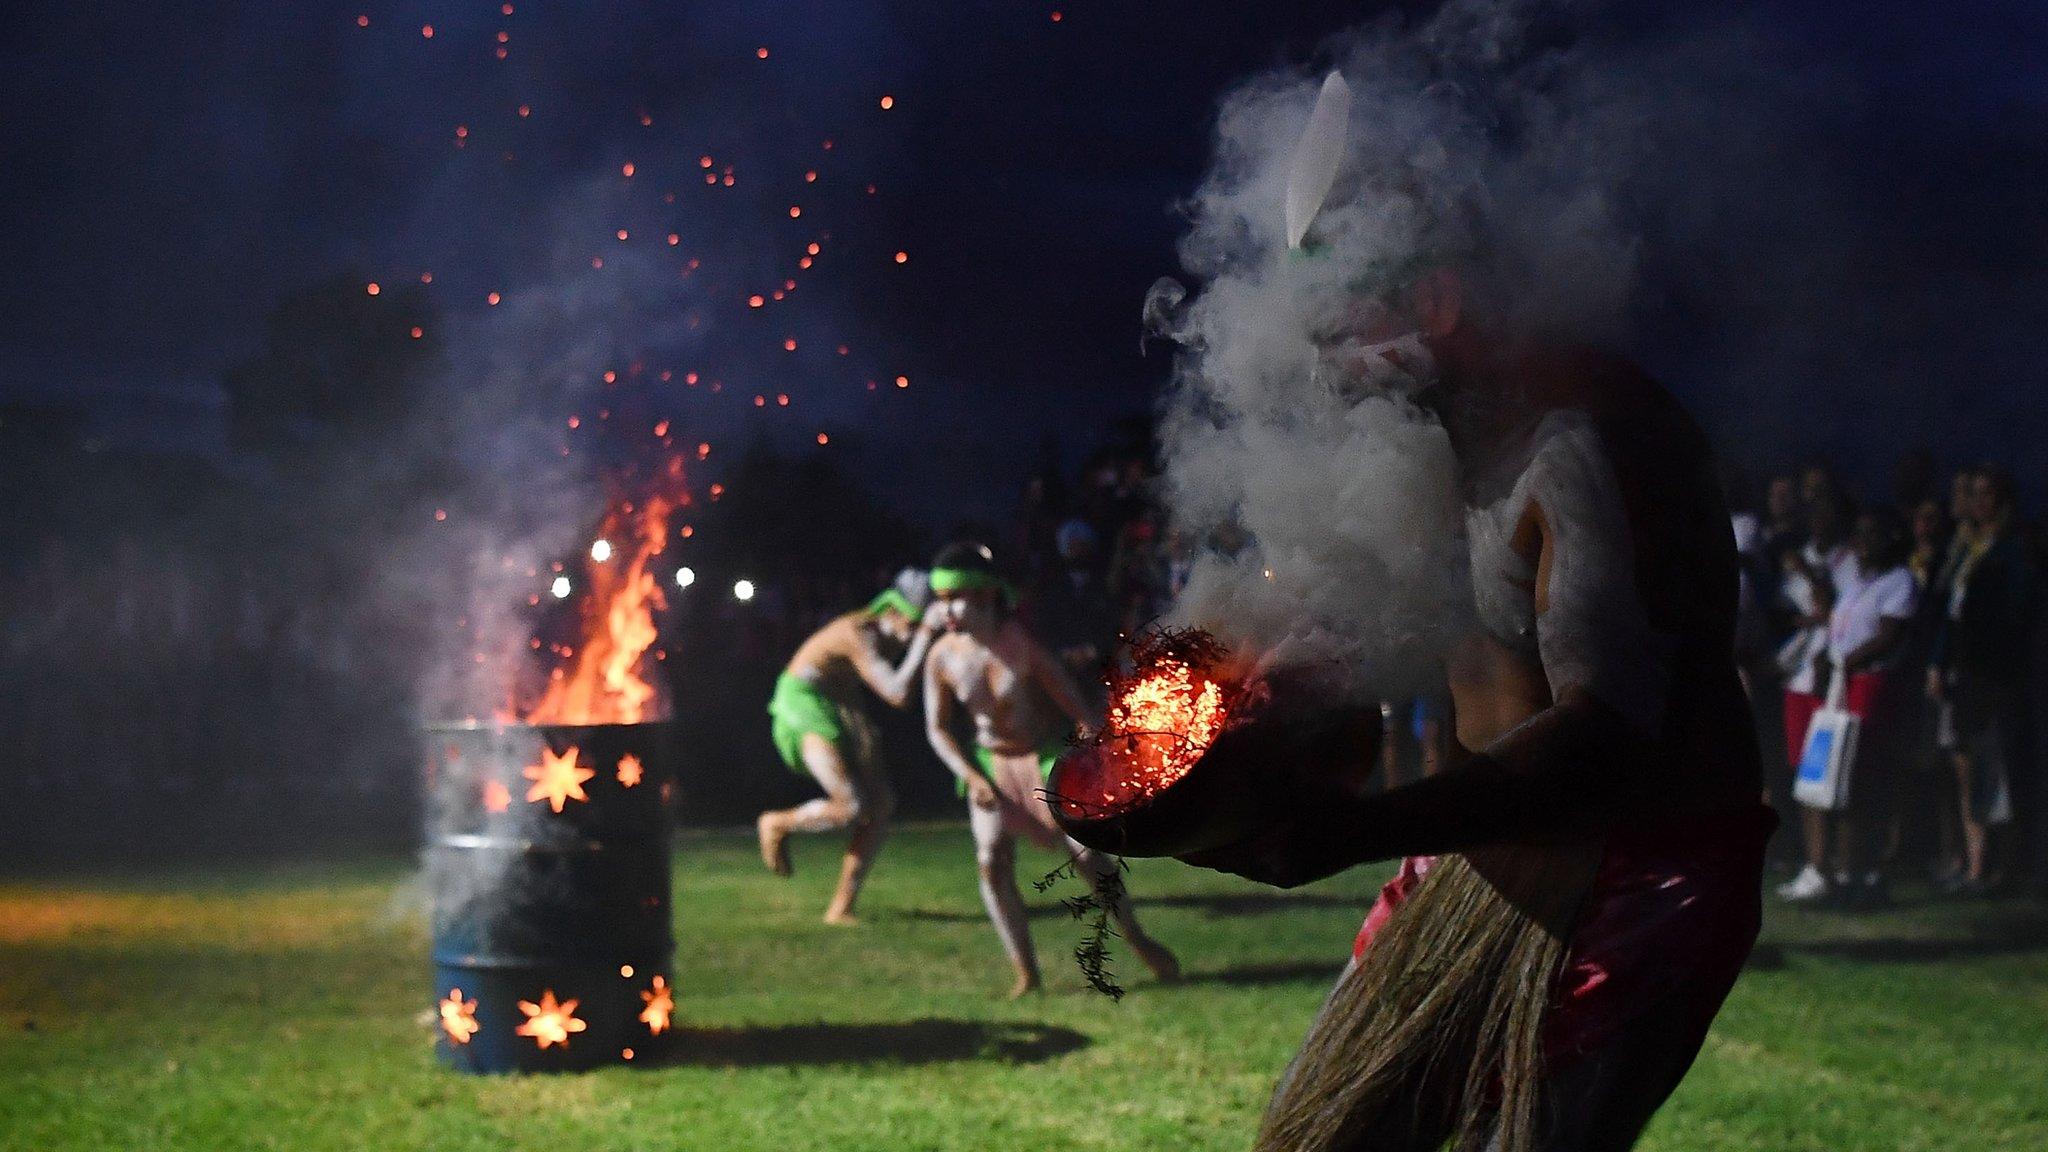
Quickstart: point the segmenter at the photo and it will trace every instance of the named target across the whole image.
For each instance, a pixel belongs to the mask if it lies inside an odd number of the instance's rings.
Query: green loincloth
[[[837,746],[845,739],[838,706],[809,681],[785,671],[778,678],[767,710],[772,719],[771,735],[778,752],[790,770],[802,773],[807,771],[802,756],[803,736],[814,733]]]

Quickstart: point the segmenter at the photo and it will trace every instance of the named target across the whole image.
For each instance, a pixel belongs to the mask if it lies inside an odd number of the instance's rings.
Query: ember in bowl
[[[1356,751],[1377,746],[1381,723],[1377,708],[1323,706],[1305,685],[1263,678],[1252,684],[1231,676],[1227,651],[1204,631],[1154,633],[1140,639],[1131,649],[1132,672],[1112,678],[1110,718],[1102,731],[1061,758],[1048,781],[1048,800],[1056,821],[1076,842],[1122,856],[1179,856],[1235,842],[1263,828],[1274,816],[1272,777],[1261,769],[1273,758],[1309,756],[1340,741]],[[1255,725],[1260,755],[1206,756],[1214,741]]]

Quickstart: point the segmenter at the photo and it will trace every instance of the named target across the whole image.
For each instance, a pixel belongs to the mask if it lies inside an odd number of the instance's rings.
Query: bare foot
[[[1039,991],[1041,987],[1040,977],[1035,973],[1019,973],[1016,982],[1008,994],[1007,999],[1014,1001],[1021,999],[1027,995]]]
[[[825,924],[839,926],[856,926],[861,922],[853,913],[834,909],[828,909],[823,918]]]
[[[1133,942],[1132,950],[1159,982],[1169,984],[1178,982],[1181,976],[1181,970],[1176,956],[1162,944],[1149,939]]]
[[[787,833],[781,826],[774,813],[764,813],[757,819],[757,831],[761,856],[765,866],[778,876],[788,877],[794,874],[787,847]]]

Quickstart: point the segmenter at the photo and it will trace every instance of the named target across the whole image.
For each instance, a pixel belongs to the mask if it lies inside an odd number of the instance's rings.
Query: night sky
[[[221,372],[259,345],[264,317],[284,295],[335,276],[427,286],[449,329],[552,372],[671,371],[675,414],[695,435],[801,443],[826,430],[891,499],[922,519],[1001,513],[1049,434],[1071,455],[1099,439],[1110,418],[1144,410],[1167,365],[1138,355],[1137,307],[1147,284],[1173,269],[1174,201],[1200,179],[1217,95],[1263,66],[1309,59],[1319,39],[1392,6],[1347,4],[905,3],[558,4],[363,4],[37,6],[12,20],[0,61],[8,265],[0,346],[0,401],[85,404],[115,442],[220,453]],[[1848,211],[1902,263],[1965,279],[1994,300],[2041,293],[2048,258],[2042,187],[2048,55],[2042,10],[2027,6],[1826,5],[1772,5],[1773,19],[1856,94],[1858,179],[1880,175]],[[1971,343],[1971,364],[1931,407],[1959,415],[1956,450],[1979,454],[2018,432],[2010,457],[2031,475],[2048,422],[2037,371],[2044,317],[1990,309],[1980,333],[1929,325],[1929,340]],[[517,318],[588,292],[636,299],[582,349],[523,348]],[[1904,444],[1891,410],[1808,437],[1827,446],[1868,438],[1879,461]],[[1711,426],[1738,421],[1753,402],[1681,382],[1680,391]],[[1787,382],[1829,402],[1852,394],[1853,382]],[[794,278],[788,299],[746,306]],[[724,386],[685,391],[685,371]]]

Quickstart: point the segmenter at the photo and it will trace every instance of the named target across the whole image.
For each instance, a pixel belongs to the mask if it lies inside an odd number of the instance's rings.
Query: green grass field
[[[1341,960],[1380,870],[1362,871],[1295,893],[1276,893],[1170,863],[1138,863],[1130,882],[1154,931],[1181,952],[1190,979],[1157,988],[1126,960],[1130,995],[1117,1005],[1087,990],[1067,955],[1079,928],[1049,905],[1033,923],[1050,979],[1045,995],[1005,1004],[1006,968],[978,901],[964,826],[903,829],[880,861],[857,929],[820,925],[837,845],[800,839],[794,881],[761,870],[749,837],[724,833],[683,836],[676,848],[678,1051],[671,1063],[560,1077],[466,1077],[437,1068],[420,1014],[433,1000],[417,886],[408,860],[187,872],[148,879],[43,880],[0,883],[0,1150],[577,1149],[1203,1150],[1244,1148],[1265,1095]],[[1693,1073],[1642,1144],[1655,1150],[2048,1149],[2048,919],[2020,903],[1916,906],[1866,918],[1773,910],[1756,962],[1736,990]],[[1057,861],[1027,854],[1023,870],[1036,874]]]

